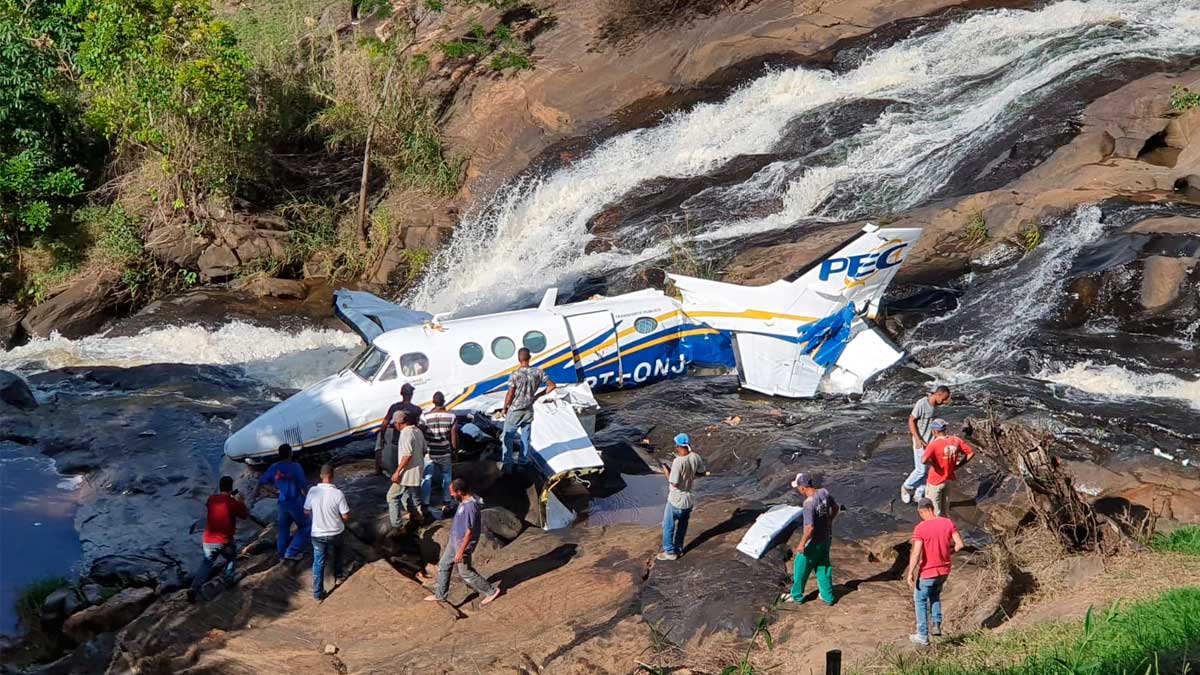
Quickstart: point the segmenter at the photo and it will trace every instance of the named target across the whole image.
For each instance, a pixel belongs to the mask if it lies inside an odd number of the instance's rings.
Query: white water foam
[[[324,329],[307,329],[290,332],[235,321],[212,330],[196,325],[150,329],[134,336],[122,337],[89,336],[75,340],[54,336],[48,339],[36,339],[12,350],[0,353],[0,368],[25,374],[68,367],[105,366],[127,367],[155,363],[173,363],[241,366],[248,376],[271,386],[301,388],[317,381],[345,365],[362,343],[357,336],[346,332]]]
[[[765,217],[742,221],[693,224],[693,238],[722,239],[791,226],[804,217],[846,217],[846,211],[895,211],[923,200],[944,184],[961,160],[1009,126],[1047,94],[1049,84],[1104,70],[1118,61],[1138,57],[1163,58],[1200,49],[1200,10],[1194,2],[1179,0],[1071,0],[1032,11],[999,10],[975,14],[940,31],[915,36],[870,56],[860,67],[843,74],[797,68],[768,73],[725,99],[670,116],[660,125],[611,138],[587,156],[547,176],[526,178],[498,192],[490,202],[459,224],[450,243],[439,254],[407,304],[430,311],[503,308],[552,284],[566,285],[583,276],[629,265],[662,254],[661,243],[633,243],[629,249],[585,255],[589,220],[637,186],[658,178],[681,178],[702,175],[739,156],[768,152],[780,141],[790,121],[830,104],[849,105],[862,98],[888,98],[909,104],[903,112],[889,112],[850,139],[838,142],[845,157],[838,165],[804,169],[794,162],[775,162],[741,185],[725,189],[729,197],[762,200],[764,185],[781,191],[783,209]],[[835,191],[855,195],[855,205],[838,213],[821,213]]]
[[[1148,398],[1165,398],[1186,401],[1191,408],[1200,410],[1200,380],[1189,380],[1163,373],[1139,373],[1111,364],[1102,365],[1094,364],[1090,361],[1082,361],[1062,370],[1040,372],[1037,378],[1068,386],[1085,393],[1111,399]]]
[[[1013,267],[977,276],[970,292],[961,298],[958,308],[948,314],[925,321],[907,339],[918,361],[935,366],[942,379],[955,380],[971,379],[973,373],[994,373],[1008,370],[1023,342],[1058,305],[1070,266],[1079,250],[1099,237],[1104,231],[1101,209],[1094,205],[1079,206],[1071,219],[1058,225],[1038,248]],[[931,333],[942,337],[936,340],[927,339]]]

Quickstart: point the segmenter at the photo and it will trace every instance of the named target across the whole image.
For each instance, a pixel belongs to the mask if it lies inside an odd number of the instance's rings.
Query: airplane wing
[[[434,318],[430,313],[405,308],[380,298],[368,292],[342,289],[335,292],[334,309],[337,316],[369,344],[381,333],[411,325],[419,325]]]

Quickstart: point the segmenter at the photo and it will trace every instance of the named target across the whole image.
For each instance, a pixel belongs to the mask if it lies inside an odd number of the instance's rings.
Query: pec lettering
[[[889,268],[898,265],[903,259],[904,255],[903,250],[907,247],[907,243],[902,243],[878,253],[869,253],[841,258],[830,258],[823,261],[820,268],[819,279],[825,281],[835,274],[845,272],[850,279],[857,279],[867,276],[877,271]]]

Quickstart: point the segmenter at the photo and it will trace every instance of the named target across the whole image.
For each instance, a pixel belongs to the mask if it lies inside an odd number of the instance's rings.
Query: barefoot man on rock
[[[464,478],[455,478],[450,485],[451,497],[459,502],[454,517],[450,534],[439,561],[434,595],[426,596],[425,601],[440,602],[447,600],[451,571],[454,567],[464,582],[478,593],[482,599],[480,604],[486,606],[500,596],[501,590],[499,583],[492,585],[473,568],[471,557],[478,542],[482,527],[480,503],[470,491]]]

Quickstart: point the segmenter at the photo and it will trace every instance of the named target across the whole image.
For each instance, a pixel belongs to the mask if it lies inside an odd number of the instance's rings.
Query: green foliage
[[[1043,234],[1040,228],[1036,222],[1031,220],[1023,223],[1018,233],[1018,240],[1026,253],[1033,251],[1036,247],[1040,245],[1043,239]]]
[[[198,281],[198,275],[193,271],[165,267],[145,251],[140,223],[119,205],[85,207],[76,214],[81,225],[89,234],[94,244],[92,250],[92,262],[120,272],[122,283],[132,303],[137,304],[183,288],[195,285]]]
[[[978,247],[987,241],[990,237],[989,228],[982,212],[977,210],[973,212],[965,225],[962,238],[966,245],[972,248]]]
[[[1172,552],[1200,556],[1200,525],[1185,525],[1169,532],[1156,534],[1150,543],[1151,547],[1160,552]]]
[[[82,35],[77,60],[89,102],[87,120],[121,148],[152,152],[161,157],[166,168],[180,179],[179,187],[188,195],[221,190],[233,193],[242,174],[255,165],[260,119],[250,60],[239,48],[230,24],[212,18],[208,0],[68,0],[68,8],[81,21]]]
[[[0,274],[10,270],[18,264],[15,247],[45,233],[69,212],[75,196],[84,188],[80,157],[90,146],[75,121],[77,101],[71,86],[72,47],[77,36],[72,23],[61,13],[61,3],[49,0],[29,3],[18,0],[0,0]]]
[[[1187,88],[1176,84],[1172,89],[1171,104],[1174,109],[1181,112],[1200,107],[1200,92],[1192,92]]]
[[[396,65],[386,98],[381,97],[389,69],[398,57],[390,52],[374,53],[360,49],[344,51],[327,60],[318,88],[320,98],[333,103],[316,115],[309,128],[324,134],[327,147],[332,151],[357,151],[365,145],[367,135],[374,119],[375,129],[372,139],[372,152],[375,160],[386,167],[398,183],[424,188],[439,194],[452,194],[458,189],[461,179],[461,162],[446,157],[434,107],[417,86],[429,63],[424,59],[410,59]]]
[[[55,591],[68,586],[70,582],[64,577],[49,577],[31,583],[19,592],[15,601],[15,612],[22,626],[28,629],[32,629],[39,625],[43,605],[48,596]]]
[[[760,636],[769,651],[773,649],[773,638],[769,630],[770,618],[770,613],[778,608],[778,601],[776,601],[767,613],[760,615],[756,624],[756,628],[748,643],[746,651],[738,662],[727,666],[721,671],[721,675],[764,675],[767,671],[752,664],[751,657]]]
[[[916,656],[897,659],[889,670],[896,675],[1038,675],[1047,674],[1080,675],[1122,674],[1135,675],[1186,672],[1186,664],[1200,642],[1200,587],[1188,587],[1169,591],[1156,599],[1123,606],[1119,603],[1100,613],[1089,612],[1083,621],[1050,623],[1023,630],[978,634],[966,637],[958,648],[932,651]]]
[[[438,43],[437,47],[449,58],[453,59],[471,57],[483,58],[491,53],[492,57],[488,62],[488,68],[497,71],[509,69],[533,69],[533,62],[529,57],[530,45],[513,35],[511,28],[503,24],[497,25],[490,33],[477,23],[473,23],[467,36],[457,41]]]

